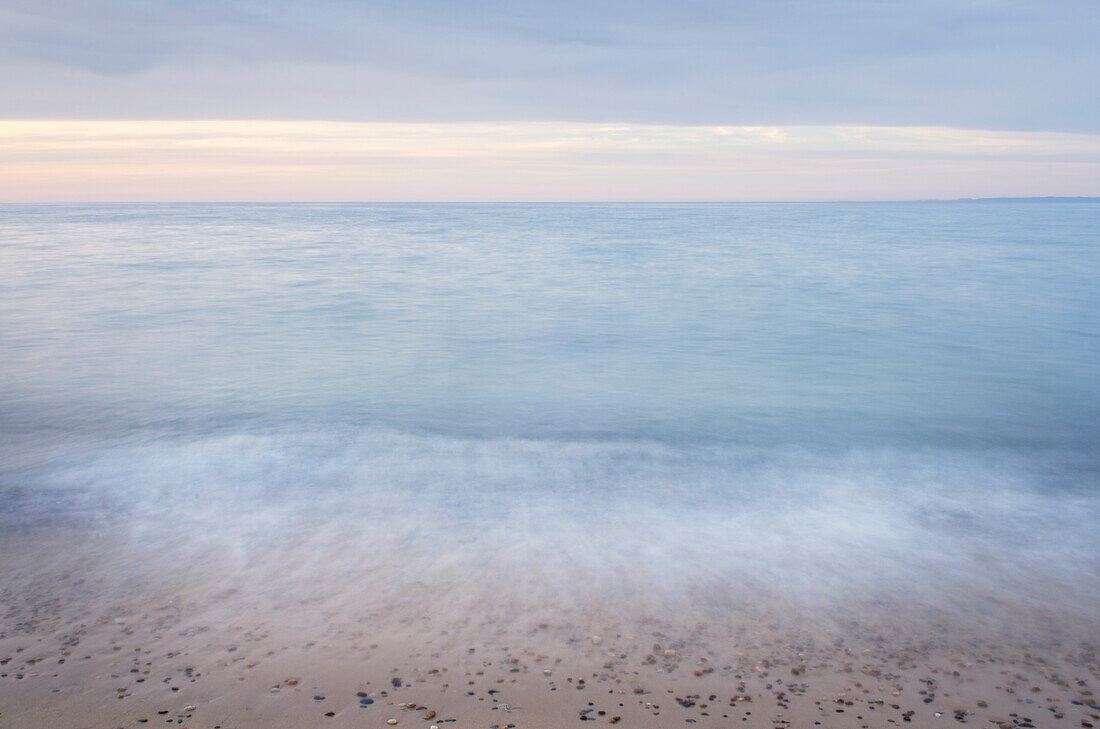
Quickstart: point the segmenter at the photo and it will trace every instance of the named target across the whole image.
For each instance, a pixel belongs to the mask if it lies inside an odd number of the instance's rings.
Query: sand
[[[204,550],[201,533],[174,545],[135,544],[105,523],[91,529],[62,523],[6,530],[0,544],[0,729],[116,729],[170,724],[194,729],[417,726],[512,728],[574,726],[583,721],[627,727],[885,727],[889,726],[1098,727],[1096,625],[1091,615],[1039,602],[957,594],[917,605],[904,594],[801,603],[778,587],[738,586],[684,595],[639,591],[621,595],[623,581],[553,594],[516,575],[468,572],[422,579],[403,570],[399,550],[352,565],[293,542],[267,556],[229,557],[218,549]]]

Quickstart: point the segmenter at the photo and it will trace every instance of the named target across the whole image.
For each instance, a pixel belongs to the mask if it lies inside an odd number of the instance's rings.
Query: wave
[[[1096,614],[1100,561],[1093,536],[1100,508],[1095,489],[1096,464],[1084,453],[890,449],[831,451],[710,445],[681,446],[647,441],[600,442],[467,438],[372,429],[333,431],[271,431],[66,447],[64,458],[7,465],[4,522],[29,528],[42,524],[104,536],[122,553],[142,556],[120,572],[150,574],[176,564],[214,560],[239,583],[311,579],[312,584],[337,584],[352,574],[371,581],[380,596],[424,583],[448,585],[446,600],[454,606],[505,594],[523,604],[580,604],[598,600],[620,613],[688,604],[723,609],[741,597],[765,591],[787,605],[830,606],[854,600],[948,610],[956,599],[1059,605],[1059,609]]]

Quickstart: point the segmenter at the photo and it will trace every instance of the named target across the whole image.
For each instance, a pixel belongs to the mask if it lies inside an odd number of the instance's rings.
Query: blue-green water
[[[366,531],[397,529],[392,517],[412,510],[458,534],[478,524],[485,555],[498,555],[483,526],[502,518],[524,530],[527,550],[508,551],[515,565],[556,546],[585,544],[613,565],[622,559],[658,572],[667,560],[725,581],[776,575],[793,583],[826,580],[821,566],[860,552],[880,555],[871,575],[979,579],[1014,590],[1044,569],[1091,601],[1100,563],[1095,532],[1100,506],[1100,205],[1084,203],[689,204],[685,205],[121,205],[0,207],[0,490],[7,519],[27,523],[63,511],[98,519],[117,514],[233,521],[247,531],[250,516],[331,524],[337,513]],[[698,554],[679,525],[685,522],[712,541]],[[557,566],[565,573],[581,564],[574,554]]]

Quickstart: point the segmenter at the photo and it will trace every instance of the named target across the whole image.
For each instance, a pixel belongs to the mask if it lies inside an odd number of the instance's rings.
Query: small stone
[[[395,725],[398,723],[397,719],[393,718],[389,718],[386,723],[389,725]]]
[[[593,645],[598,645],[602,644],[602,637],[601,637],[597,635],[593,635],[592,637],[591,635],[591,641]]]

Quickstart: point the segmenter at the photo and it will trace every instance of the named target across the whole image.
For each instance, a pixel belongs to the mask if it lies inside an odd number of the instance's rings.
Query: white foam
[[[1099,512],[1095,497],[1051,483],[1049,474],[1071,474],[1080,464],[1005,452],[867,450],[839,453],[717,445],[684,447],[648,442],[572,442],[507,439],[470,439],[377,430],[235,434],[196,440],[159,440],[137,445],[93,448],[63,466],[42,468],[33,487],[37,498],[58,510],[56,495],[65,493],[69,509],[103,525],[149,568],[215,554],[242,583],[277,562],[283,579],[320,581],[355,574],[394,588],[426,581],[450,585],[448,599],[457,604],[506,591],[525,600],[564,603],[618,595],[619,611],[641,604],[726,603],[737,595],[762,589],[798,604],[829,604],[848,599],[898,598],[915,605],[943,607],[961,590],[980,598],[1057,602],[1068,609],[1095,610],[1100,559],[1091,534]]]

